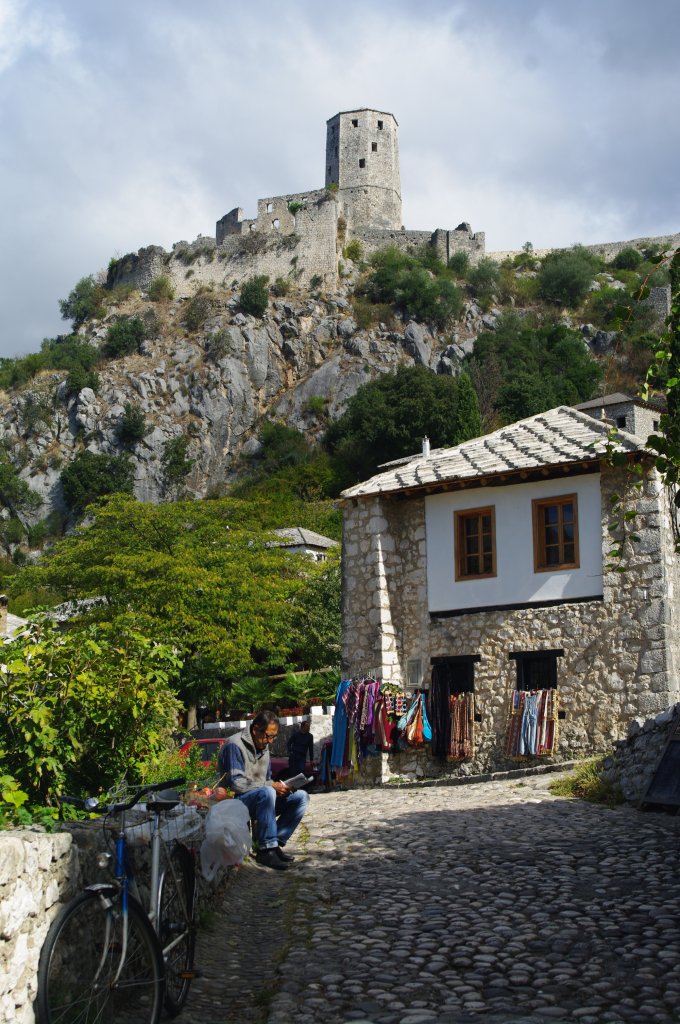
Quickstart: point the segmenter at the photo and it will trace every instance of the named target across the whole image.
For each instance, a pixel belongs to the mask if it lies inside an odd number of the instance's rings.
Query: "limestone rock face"
[[[105,341],[109,327],[121,316],[148,317],[154,324],[153,336],[142,342],[139,352],[99,364],[97,388],[85,387],[73,395],[65,371],[44,371],[21,390],[0,395],[0,442],[20,474],[41,499],[41,504],[25,521],[36,523],[54,510],[66,512],[60,481],[62,471],[82,450],[119,456],[126,452],[133,465],[135,497],[157,503],[177,496],[165,489],[162,458],[166,445],[175,438],[185,438],[193,465],[183,487],[186,496],[196,498],[221,492],[259,449],[263,418],[277,419],[318,439],[329,420],[341,414],[350,398],[368,381],[403,366],[423,365],[440,374],[458,375],[465,356],[473,351],[477,334],[494,327],[498,308],[484,315],[474,300],[468,301],[460,321],[445,332],[397,316],[389,322],[360,326],[345,282],[338,292],[321,297],[302,291],[274,301],[261,319],[240,312],[237,291],[213,292],[204,324],[188,330],[185,321],[192,299],[186,296],[166,303],[153,303],[140,291],[110,309],[107,317],[79,328],[79,339],[96,347]],[[121,425],[129,405],[143,413],[147,430],[142,440],[126,445],[121,439]],[[584,330],[584,342],[594,347],[597,333]]]
[[[60,484],[60,473],[82,450],[117,455],[127,453],[133,464],[135,497],[155,503],[172,497],[164,487],[162,459],[166,444],[176,437],[186,438],[192,466],[184,492],[195,499],[217,492],[234,479],[239,463],[258,452],[262,418],[281,418],[286,424],[319,438],[329,417],[336,418],[361,385],[402,365],[420,364],[445,374],[457,374],[465,351],[472,348],[475,333],[459,325],[460,335],[432,334],[426,326],[416,323],[374,324],[364,329],[356,322],[346,289],[322,299],[304,293],[274,302],[261,319],[240,313],[236,295],[215,297],[203,327],[189,331],[183,323],[190,299],[153,304],[140,292],[111,310],[107,317],[79,328],[79,338],[97,347],[105,340],[108,328],[118,317],[156,314],[156,336],[143,342],[138,353],[102,363],[97,369],[100,385],[71,394],[64,371],[45,371],[22,390],[0,398],[0,441],[18,471],[43,502],[26,520],[35,523],[54,510],[66,511]],[[127,446],[120,440],[120,428],[127,405],[142,411],[147,425],[143,439]],[[324,399],[323,417],[319,412],[319,396]]]

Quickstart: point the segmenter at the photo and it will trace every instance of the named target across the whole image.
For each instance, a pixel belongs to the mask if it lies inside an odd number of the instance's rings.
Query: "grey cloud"
[[[0,265],[3,293],[0,350],[5,356],[38,348],[41,338],[64,329],[56,306],[80,276],[106,266],[111,255],[214,231],[214,221],[236,204],[253,214],[257,197],[317,186],[323,179],[325,120],[338,110],[368,104],[394,111],[401,124],[403,202],[422,228],[468,221],[487,234],[489,248],[599,240],[605,227],[622,237],[677,230],[680,210],[677,176],[680,130],[670,108],[680,75],[671,53],[678,36],[680,7],[671,0],[640,7],[635,0],[557,3],[552,0],[437,0],[345,3],[341,25],[335,10],[307,0],[188,4],[181,0],[119,0],[115,5],[59,0],[50,4],[15,0],[14,8],[35,25],[0,77],[0,131],[7,144],[0,158],[0,182],[5,210]]]

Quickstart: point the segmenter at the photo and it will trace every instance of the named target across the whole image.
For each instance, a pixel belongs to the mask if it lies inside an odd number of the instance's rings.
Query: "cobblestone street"
[[[358,790],[314,795],[301,834],[290,848],[298,858],[289,872],[274,872],[248,863],[230,877],[222,905],[213,907],[211,926],[200,934],[197,960],[207,974],[193,989],[184,1015],[218,1024],[346,1024],[425,1024],[579,1022],[586,1024],[680,1021],[680,818],[625,809],[612,810],[552,796],[547,789],[554,774],[480,784],[423,788]]]

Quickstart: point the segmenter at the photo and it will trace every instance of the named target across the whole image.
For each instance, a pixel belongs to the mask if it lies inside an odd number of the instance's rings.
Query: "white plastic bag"
[[[200,849],[201,870],[204,877],[209,882],[213,881],[219,868],[240,864],[251,850],[251,836],[249,828],[249,811],[239,799],[228,799],[213,805],[210,809],[205,822],[205,838]]]

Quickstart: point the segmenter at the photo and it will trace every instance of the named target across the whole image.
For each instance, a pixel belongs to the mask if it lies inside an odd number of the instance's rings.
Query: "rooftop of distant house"
[[[280,546],[285,547],[295,547],[299,546],[312,547],[327,549],[337,546],[338,542],[310,530],[298,527],[276,529],[272,532],[282,539]]]

